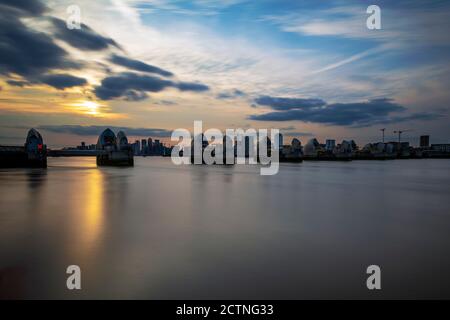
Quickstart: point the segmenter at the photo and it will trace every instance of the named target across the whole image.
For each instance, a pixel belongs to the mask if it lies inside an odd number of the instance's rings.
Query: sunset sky
[[[57,147],[95,142],[103,127],[124,128],[131,140],[149,136],[167,141],[172,130],[178,128],[192,129],[194,120],[203,120],[204,128],[279,128],[286,137],[298,137],[304,143],[311,138],[355,139],[358,144],[381,140],[379,129],[386,127],[387,139],[395,139],[392,130],[410,129],[404,139],[417,145],[420,134],[431,134],[431,143],[450,143],[449,109],[450,99],[450,1],[363,1],[205,0],[183,1],[178,0],[18,1],[0,0],[0,144],[23,144],[28,128],[35,127],[41,132],[47,145]],[[367,5],[376,4],[381,8],[382,30],[366,29]],[[71,30],[66,27],[67,7],[74,4],[81,9],[81,30]]]

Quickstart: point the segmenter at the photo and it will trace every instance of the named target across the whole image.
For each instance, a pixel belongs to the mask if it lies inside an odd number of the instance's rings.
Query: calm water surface
[[[27,298],[148,298],[152,299],[237,298],[270,299],[287,298],[450,298],[450,160],[417,160],[330,162],[308,162],[282,165],[277,176],[259,176],[259,167],[187,166],[174,166],[169,158],[135,158],[135,168],[96,168],[95,158],[49,158],[49,169],[0,169],[0,280],[16,295]],[[366,267],[373,263],[382,268],[382,291],[375,292],[366,290]],[[82,291],[66,290],[66,267],[72,264],[80,265],[82,272]]]

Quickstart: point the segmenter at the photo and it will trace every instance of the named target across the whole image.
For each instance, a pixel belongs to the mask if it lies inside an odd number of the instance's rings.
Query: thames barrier
[[[133,151],[132,146],[128,143],[128,139],[123,131],[119,131],[117,136],[109,128],[104,130],[100,135],[97,142],[96,149],[91,152],[69,152],[65,150],[48,150],[41,135],[36,129],[32,128],[28,132],[24,146],[7,146],[9,145],[0,146],[0,167],[5,168],[18,168],[22,167],[35,168],[47,168],[47,156],[96,156],[96,161],[98,166],[134,166]]]
[[[99,150],[99,154],[97,154],[97,166],[134,166],[133,150],[128,142],[128,139],[123,131],[118,131],[117,137],[111,129],[107,128],[101,134],[98,139],[97,146],[97,150]]]
[[[0,167],[7,168],[19,167],[42,168],[47,168],[47,150],[46,146],[43,142],[43,139],[41,135],[36,129],[32,128],[28,132],[24,146],[0,146]]]

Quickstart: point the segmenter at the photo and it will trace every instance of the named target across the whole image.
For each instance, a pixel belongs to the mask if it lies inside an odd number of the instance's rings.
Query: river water
[[[260,176],[258,166],[174,166],[169,158],[137,157],[133,168],[97,167],[93,157],[68,158],[49,158],[47,169],[0,169],[0,291],[3,297],[44,298],[245,299],[356,298],[450,298],[450,161],[444,159],[335,162],[306,162],[299,164],[282,164],[276,176]],[[366,286],[366,267],[374,264],[381,267],[381,291],[369,291]],[[81,290],[68,290],[66,286],[66,267],[77,264],[81,269]]]

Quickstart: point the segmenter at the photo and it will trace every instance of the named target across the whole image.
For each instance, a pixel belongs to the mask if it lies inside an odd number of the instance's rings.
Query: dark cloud
[[[165,105],[167,106],[172,105],[176,105],[178,104],[174,101],[168,100],[163,100],[155,102],[155,104],[161,105]]]
[[[0,9],[6,13],[0,17],[0,73],[5,75],[16,74],[21,76],[25,79],[20,80],[12,79],[6,81],[9,85],[21,87],[38,83],[44,83],[59,89],[86,84],[86,80],[65,74],[49,74],[48,72],[57,69],[79,68],[80,64],[72,61],[65,50],[56,45],[51,38],[47,34],[35,31],[27,27],[20,19],[31,16],[41,15],[46,11],[46,7],[39,1],[29,1],[25,0],[13,1],[4,1],[0,0]]]
[[[313,108],[325,106],[326,102],[320,99],[295,98],[276,97],[266,96],[260,96],[254,100],[255,103],[262,106],[267,106],[275,110],[303,109]]]
[[[250,115],[248,119],[262,121],[290,121],[295,120],[316,123],[333,125],[362,127],[380,123],[399,122],[413,120],[427,120],[436,118],[439,115],[430,114],[426,113],[403,116],[395,115],[390,115],[393,113],[406,111],[406,108],[394,102],[390,99],[382,98],[384,99],[375,99],[364,102],[350,103],[342,103],[326,104],[321,107],[302,107],[294,108],[289,101],[287,107],[280,104],[276,105],[277,110],[283,111],[272,112],[256,115]]]
[[[108,100],[124,96],[126,96],[131,90],[135,92],[157,92],[161,91],[167,87],[173,86],[173,82],[171,81],[152,76],[140,75],[133,73],[121,73],[121,74],[108,77],[103,79],[100,86],[96,87],[94,91],[97,97],[103,100]]]
[[[405,116],[396,116],[388,117],[377,119],[373,119],[372,118],[370,122],[363,122],[355,124],[354,127],[365,127],[370,125],[381,124],[399,123],[409,121],[420,120],[425,121],[438,119],[438,118],[442,117],[442,115],[433,113],[429,113],[421,112],[419,113],[415,113]]]
[[[167,71],[155,66],[147,64],[143,62],[114,54],[114,55],[111,56],[110,61],[116,64],[127,68],[130,69],[138,71],[158,74],[162,76],[170,77],[174,74],[168,71]]]
[[[8,80],[6,81],[9,85],[19,87],[23,87],[31,84],[27,81],[19,80]]]
[[[68,29],[65,21],[57,18],[50,18],[55,28],[55,36],[61,40],[62,40],[74,47],[85,50],[102,50],[106,49],[110,46],[121,48],[112,38],[104,37],[96,32],[86,25],[81,23],[81,29]]]
[[[234,89],[234,90],[222,92],[217,95],[217,98],[222,100],[231,99],[239,97],[242,97],[246,95],[243,91],[236,89]]]
[[[125,73],[121,73],[117,75],[107,77],[102,80],[101,85],[96,87],[94,91],[97,97],[103,100],[108,100],[118,98],[120,97],[129,98],[131,92],[131,96],[138,96],[143,97],[144,92],[158,92],[163,90],[168,87],[174,87],[184,91],[188,90],[193,91],[201,91],[208,90],[208,87],[202,84],[181,82],[177,83],[169,80],[162,79],[158,77],[146,75],[141,75],[134,73],[127,72]]]
[[[64,133],[73,134],[81,136],[97,136],[101,134],[106,128],[110,128],[112,130],[116,133],[120,131],[124,131],[127,136],[157,137],[171,137],[171,132],[170,130],[154,128],[133,128],[127,127],[105,126],[98,126],[94,125],[90,126],[72,125],[44,125],[37,128],[37,129],[51,132],[56,133]]]
[[[148,98],[148,95],[144,92],[132,90],[128,90],[130,91],[125,92],[124,96],[126,101],[140,101],[144,100]]]
[[[0,9],[3,13],[0,17],[0,74],[8,77],[14,74],[23,78],[6,80],[10,85],[15,86],[33,85],[43,83],[58,89],[63,89],[87,84],[86,79],[59,73],[69,69],[80,69],[86,65],[73,61],[65,50],[57,45],[49,35],[30,29],[22,22],[22,18],[43,15],[47,9],[40,1],[22,0],[10,1],[0,0]],[[138,101],[148,98],[147,92],[159,92],[169,87],[176,88],[181,91],[193,91],[200,92],[209,90],[208,86],[195,82],[181,82],[168,80],[155,76],[127,72],[106,77],[102,80],[101,85],[95,88],[94,93],[99,98],[105,100],[120,98],[130,101]],[[80,29],[68,29],[64,21],[50,16],[49,20],[53,23],[54,37],[82,50],[103,50],[113,46],[120,49],[119,45],[112,39],[99,34],[86,25],[82,24]],[[172,76],[172,72],[136,60],[114,54],[110,59],[113,63],[133,70],[160,75],[166,77]]]
[[[44,13],[47,9],[45,5],[41,1],[35,0],[0,0],[0,10],[6,13],[6,10],[12,11],[16,11],[16,13],[16,14],[27,15],[39,15]],[[17,11],[21,12],[19,14]]]
[[[18,87],[22,87],[41,83],[46,84],[53,87],[57,89],[64,90],[62,89],[78,86],[82,86],[88,83],[87,82],[86,79],[74,76],[67,74],[45,74],[41,76],[35,76],[32,81],[20,80],[8,80],[6,81],[9,85]]]
[[[181,91],[191,91],[200,92],[209,90],[209,87],[205,85],[200,83],[190,82],[180,82],[174,84],[174,87],[178,88]]]
[[[70,60],[66,51],[56,45],[50,37],[44,33],[34,31],[25,26],[20,19],[27,15],[20,10],[12,11],[5,8],[6,12],[0,18],[0,73],[7,75],[13,73],[26,77],[30,77],[42,74],[54,69],[63,69],[79,67],[79,64]],[[20,5],[28,1],[19,2]],[[0,11],[5,9],[0,6]],[[38,9],[31,9],[36,11]]]
[[[69,75],[67,74],[48,74],[50,75],[46,75],[39,77],[39,80],[43,83],[53,87],[57,89],[63,89],[76,86],[82,86],[86,84],[88,84],[87,83],[86,79]]]

